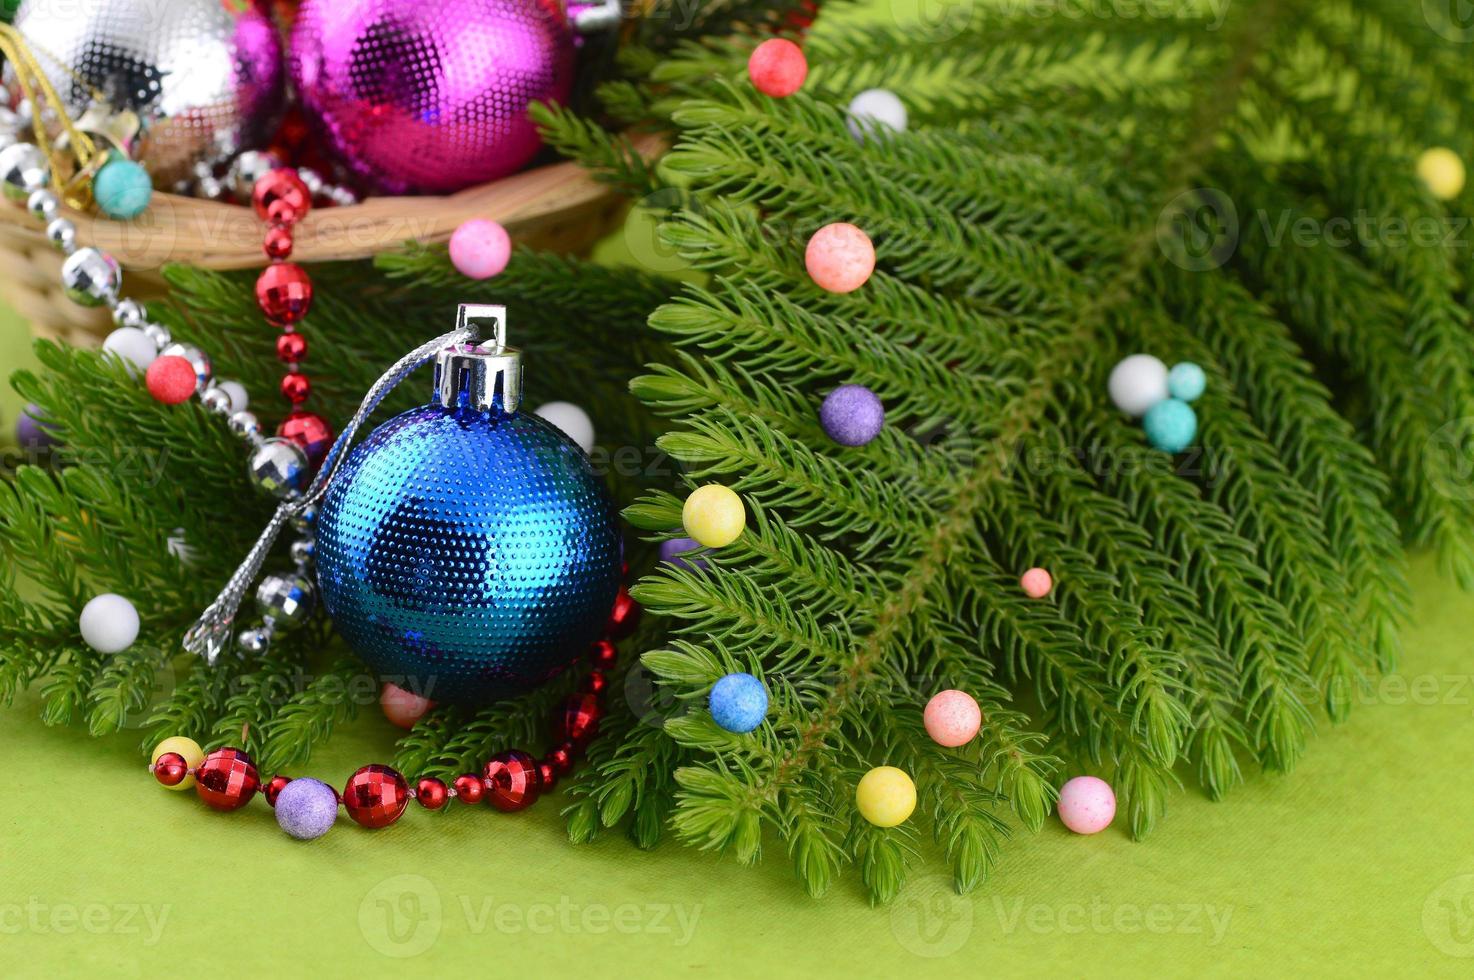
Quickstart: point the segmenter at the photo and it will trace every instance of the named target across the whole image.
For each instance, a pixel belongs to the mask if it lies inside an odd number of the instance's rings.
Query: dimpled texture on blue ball
[[[1143,418],[1143,427],[1149,442],[1158,450],[1173,453],[1180,452],[1190,446],[1196,434],[1197,422],[1194,410],[1185,402],[1175,398],[1168,398],[1154,405]]]
[[[1168,388],[1170,396],[1186,402],[1196,401],[1206,390],[1206,375],[1202,368],[1192,362],[1183,362],[1173,366],[1168,375]]]
[[[122,220],[132,219],[145,211],[150,202],[153,189],[150,177],[141,165],[126,159],[114,158],[102,167],[93,179],[93,195],[99,207],[111,218]]]
[[[768,710],[768,695],[762,682],[753,675],[745,673],[733,673],[720,678],[713,687],[709,696],[709,709],[714,721],[723,729],[736,733],[746,733],[756,729],[762,722]]]
[[[620,544],[613,501],[585,455],[562,433],[532,413],[480,413],[431,406],[405,412],[376,429],[345,461],[324,499],[318,521],[317,560],[321,597],[337,628],[353,650],[383,677],[441,703],[484,704],[519,695],[549,680],[582,654],[603,629],[620,584]]]

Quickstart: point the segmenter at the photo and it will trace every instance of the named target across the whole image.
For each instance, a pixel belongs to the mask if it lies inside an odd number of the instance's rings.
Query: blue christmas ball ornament
[[[1197,432],[1197,420],[1194,410],[1184,401],[1173,397],[1160,401],[1149,409],[1143,419],[1143,428],[1152,447],[1165,452],[1174,453],[1180,452],[1190,446]]]
[[[762,682],[753,675],[746,673],[732,673],[721,678],[714,684],[709,696],[709,709],[713,719],[721,728],[734,733],[745,733],[753,731],[762,723],[768,708],[768,694]]]
[[[112,157],[97,173],[93,181],[93,196],[100,209],[112,219],[129,220],[144,212],[150,203],[153,189],[149,174],[141,165],[115,153]]]
[[[553,426],[521,408],[521,353],[503,346],[499,329],[496,345],[452,347],[438,355],[434,402],[385,422],[349,455],[329,486],[318,519],[316,552],[321,599],[350,647],[384,678],[440,703],[485,704],[527,692],[562,671],[599,637],[619,588],[620,544],[612,498],[579,446]]]
[[[1196,401],[1206,390],[1206,374],[1200,366],[1191,362],[1182,362],[1173,366],[1168,375],[1168,390],[1171,397],[1187,402]]]

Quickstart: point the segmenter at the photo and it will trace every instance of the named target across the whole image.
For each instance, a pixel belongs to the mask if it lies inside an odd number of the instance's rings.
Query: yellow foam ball
[[[720,548],[730,544],[742,534],[745,526],[745,508],[740,497],[728,487],[716,484],[709,484],[698,488],[688,496],[683,507],[682,520],[687,534],[702,545],[711,548]]]
[[[1457,153],[1447,148],[1435,147],[1423,152],[1417,163],[1417,173],[1437,199],[1446,201],[1455,199],[1463,192],[1467,176],[1465,164]]]
[[[894,827],[906,821],[915,809],[917,798],[915,785],[909,775],[900,769],[888,765],[871,769],[860,781],[856,790],[856,802],[861,815],[871,824],[881,827]]]
[[[151,765],[157,762],[160,757],[167,753],[176,753],[184,759],[189,769],[197,769],[205,760],[205,753],[198,743],[187,737],[175,736],[164,739],[154,748],[151,758]],[[173,790],[185,790],[195,787],[195,775],[188,775],[179,784],[167,788]]]

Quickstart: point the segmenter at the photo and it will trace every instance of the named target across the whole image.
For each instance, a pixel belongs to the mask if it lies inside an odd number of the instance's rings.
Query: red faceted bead
[[[374,764],[362,767],[351,776],[342,795],[343,803],[350,817],[362,826],[372,829],[385,827],[395,822],[403,813],[410,799],[410,790],[402,774],[387,766]]]
[[[607,670],[613,667],[617,660],[617,651],[613,643],[608,640],[599,640],[594,642],[590,649],[589,658],[596,669]]]
[[[561,741],[565,740],[580,746],[585,744],[597,735],[602,709],[597,696],[589,693],[578,693],[567,696],[554,722],[554,737]]]
[[[449,797],[448,789],[445,783],[439,779],[432,777],[424,777],[419,780],[416,785],[415,795],[418,802],[428,810],[439,810],[445,805]]]
[[[266,783],[262,791],[268,805],[274,808],[280,793],[291,780],[291,778],[278,774]]]
[[[532,756],[519,750],[509,750],[493,757],[484,767],[485,795],[490,805],[503,812],[519,811],[531,805],[536,799],[539,789],[538,764]]]
[[[311,465],[318,466],[334,442],[334,432],[327,422],[316,414],[304,411],[294,411],[278,426],[277,435],[287,439],[298,445],[305,453]]]
[[[606,633],[610,639],[617,641],[626,638],[632,634],[639,625],[641,611],[641,607],[630,595],[626,588],[621,587],[614,603],[606,628]]]
[[[216,810],[231,811],[246,805],[257,792],[260,785],[258,773],[249,755],[236,748],[221,748],[209,754],[196,772],[196,787],[198,795],[208,805]]]
[[[538,764],[539,782],[539,792],[544,793],[550,792],[555,788],[559,775],[555,767],[551,762],[544,760]]]
[[[284,260],[290,256],[294,247],[294,238],[289,228],[282,226],[273,226],[266,233],[263,243],[263,248],[266,255],[273,260]]]
[[[305,217],[310,209],[311,195],[294,169],[278,168],[267,172],[258,179],[253,190],[253,204],[259,218],[274,225],[291,225]]]
[[[278,325],[289,325],[298,323],[306,316],[311,306],[313,295],[313,286],[309,275],[301,266],[290,262],[279,262],[266,267],[258,278],[255,289],[259,308],[269,321]]]
[[[294,331],[279,334],[276,344],[276,352],[279,360],[288,364],[298,364],[306,358],[308,350],[308,343],[305,336]]]
[[[307,376],[299,373],[289,373],[284,375],[280,384],[280,390],[282,395],[295,406],[303,404],[311,394],[311,381]]]
[[[475,804],[481,802],[485,789],[485,784],[481,777],[474,774],[464,774],[457,777],[453,783],[458,799],[467,804]]]
[[[179,753],[163,753],[153,765],[153,773],[157,781],[162,785],[169,787],[178,786],[188,775],[187,761]]]
[[[556,772],[561,775],[566,774],[573,769],[574,753],[569,745],[565,744],[550,750],[544,758],[544,762],[551,764]]]
[[[590,672],[581,685],[581,691],[597,695],[602,694],[608,687],[608,676],[603,670],[595,669]]]

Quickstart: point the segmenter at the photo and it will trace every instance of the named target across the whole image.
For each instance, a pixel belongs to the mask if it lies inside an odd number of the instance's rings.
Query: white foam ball
[[[239,381],[228,380],[218,382],[216,387],[224,391],[230,399],[232,414],[246,410],[249,404],[249,396],[244,386]]]
[[[588,414],[578,405],[564,401],[554,401],[535,408],[534,413],[556,427],[576,443],[587,455],[594,447],[595,435],[594,426]]]
[[[102,594],[89,601],[82,611],[80,618],[80,629],[84,642],[98,652],[109,654],[117,653],[127,649],[137,638],[140,627],[139,615],[131,602],[124,597],[114,594]]]
[[[125,362],[133,376],[137,376],[146,370],[159,355],[155,344],[142,329],[135,327],[120,327],[109,334],[103,345],[104,351],[113,354]]]
[[[1148,354],[1135,354],[1120,361],[1110,374],[1108,388],[1110,397],[1118,409],[1132,417],[1141,417],[1156,404],[1169,396],[1168,381],[1168,368],[1160,359]]]
[[[893,131],[906,131],[908,120],[907,110],[899,98],[891,91],[876,88],[863,91],[852,99],[847,108],[849,117],[847,125],[852,136],[862,142],[865,136],[882,126]]]

